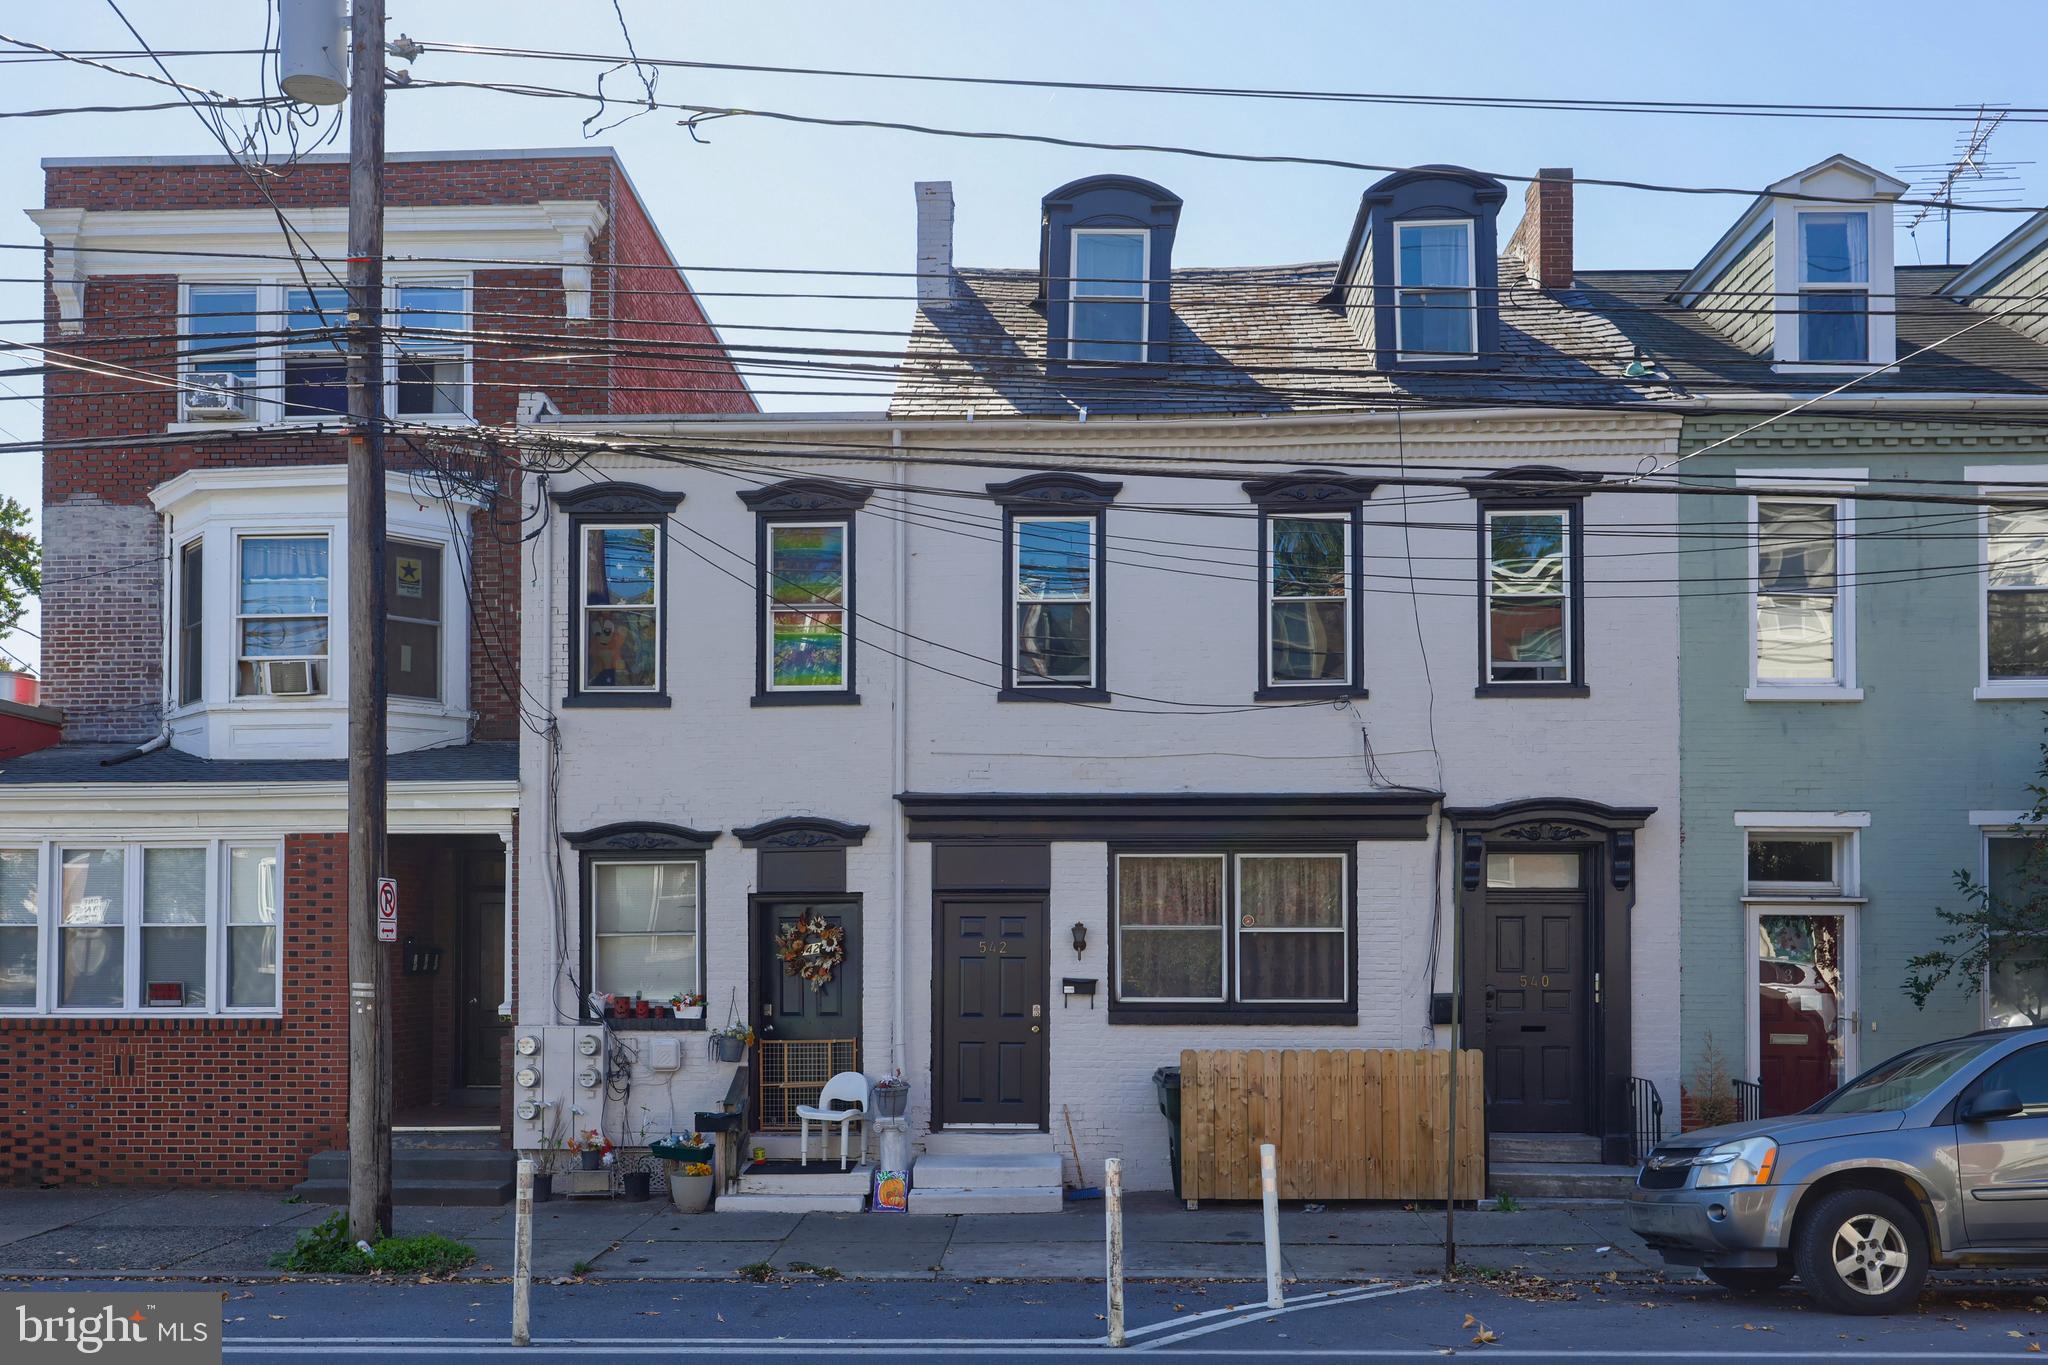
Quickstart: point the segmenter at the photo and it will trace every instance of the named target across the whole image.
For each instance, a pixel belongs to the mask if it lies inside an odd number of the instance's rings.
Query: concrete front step
[[[1489,1160],[1493,1163],[1576,1163],[1599,1164],[1602,1154],[1600,1140],[1590,1134],[1548,1134],[1493,1133],[1489,1138]]]
[[[765,1212],[805,1213],[810,1212],[862,1212],[866,1205],[865,1196],[860,1194],[772,1194],[736,1192],[719,1194],[713,1209],[713,1213]]]
[[[515,1187],[513,1179],[450,1179],[394,1181],[393,1200],[395,1204],[409,1206],[499,1206],[512,1201]],[[307,1202],[345,1204],[348,1198],[348,1183],[345,1177],[338,1179],[316,1179],[303,1182],[294,1189],[294,1194]]]
[[[913,1214],[939,1215],[975,1213],[1058,1213],[1063,1208],[1063,1194],[1061,1186],[1039,1187],[1006,1187],[967,1189],[919,1187],[914,1177],[907,1209]]]
[[[863,1195],[871,1188],[874,1171],[872,1163],[839,1171],[836,1161],[828,1164],[812,1163],[808,1168],[796,1171],[781,1169],[767,1171],[752,1167],[743,1171],[739,1178],[739,1191],[746,1194],[828,1196]]]
[[[934,1155],[974,1155],[1054,1153],[1056,1149],[1051,1134],[1031,1129],[949,1129],[927,1133],[922,1144],[925,1152]]]
[[[912,1169],[913,1187],[921,1191],[948,1190],[1029,1189],[1060,1188],[1063,1178],[1062,1160],[1055,1152],[1010,1152],[993,1154],[924,1154],[915,1158]]]
[[[1635,1167],[1578,1162],[1495,1162],[1490,1164],[1488,1175],[1489,1193],[1495,1196],[1510,1195],[1518,1198],[1554,1198],[1615,1199],[1626,1198],[1634,1187],[1637,1172]]]

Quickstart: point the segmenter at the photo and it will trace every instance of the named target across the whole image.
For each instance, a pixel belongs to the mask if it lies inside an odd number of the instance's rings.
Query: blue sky
[[[1556,0],[1418,5],[1034,0],[1030,5],[773,3],[735,5],[621,0],[642,54],[725,61],[1081,79],[1459,94],[1830,103],[2041,103],[2038,8],[2016,0],[1935,13],[1908,3],[1732,3],[1674,8]],[[1035,259],[1037,197],[1075,176],[1120,169],[1161,181],[1185,199],[1175,263],[1231,266],[1334,258],[1370,175],[724,120],[697,144],[666,114],[653,114],[607,132],[700,291],[765,287],[700,267],[738,265],[911,269],[913,181],[952,179],[958,200],[957,259],[964,265],[1024,265]],[[1448,161],[1511,174],[1565,164],[1585,176],[1755,187],[1839,150],[1885,169],[1946,158],[1955,124],[1509,112],[1003,90],[667,70],[658,89],[663,99],[1078,137],[1317,155],[1393,164]],[[1581,189],[1577,257],[1585,268],[1669,266],[1693,263],[1740,211],[1742,200]],[[390,31],[429,40],[606,52],[622,50],[610,4],[599,0],[390,0]],[[393,150],[576,145],[588,106],[482,92],[398,91],[388,105]],[[189,111],[9,121],[0,140],[0,203],[41,204],[40,157],[218,152]],[[266,0],[123,0],[128,16],[156,47],[258,45]],[[712,315],[732,340],[790,341],[749,325],[908,326],[911,304],[707,298]],[[0,109],[155,99],[151,86],[67,64],[7,66]],[[56,6],[8,5],[3,31],[59,48],[130,47],[130,39],[99,0]],[[430,54],[414,67],[420,79],[509,79],[589,89],[598,68]],[[179,78],[238,94],[255,92],[255,58],[177,60]],[[40,423],[33,381],[0,380],[0,439],[34,436]],[[1966,260],[2013,226],[2009,216],[1958,215],[1955,258]],[[2048,125],[2010,126],[1999,135],[1997,156],[2048,163]],[[36,503],[39,460],[0,456],[0,491]],[[0,320],[38,315],[37,287],[0,283]],[[1898,243],[1899,261],[1940,261],[1940,228]],[[2048,172],[2022,167],[2024,203],[2048,201]],[[36,241],[32,223],[15,217],[0,242]],[[769,407],[851,404],[764,394]],[[33,660],[36,641],[18,634],[0,644]],[[31,340],[39,329],[6,321],[0,335]],[[855,288],[898,293],[904,282]]]

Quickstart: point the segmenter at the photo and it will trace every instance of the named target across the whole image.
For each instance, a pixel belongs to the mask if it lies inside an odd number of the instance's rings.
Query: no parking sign
[[[377,937],[379,942],[397,942],[397,884],[395,878],[383,877],[378,880],[377,905]]]

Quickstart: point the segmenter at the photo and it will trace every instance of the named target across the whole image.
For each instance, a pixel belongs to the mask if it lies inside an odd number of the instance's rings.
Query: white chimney
[[[946,306],[954,300],[953,253],[954,200],[950,181],[928,181],[915,183],[917,210],[917,296],[921,307]]]

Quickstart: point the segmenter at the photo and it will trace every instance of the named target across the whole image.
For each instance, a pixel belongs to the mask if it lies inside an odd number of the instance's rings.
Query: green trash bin
[[[1181,1069],[1177,1066],[1163,1066],[1156,1069],[1153,1076],[1160,1111],[1168,1121],[1170,1165],[1173,1190],[1177,1199],[1182,1197],[1181,1146]]]

